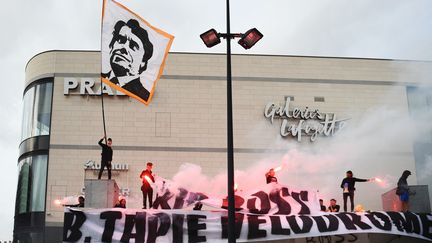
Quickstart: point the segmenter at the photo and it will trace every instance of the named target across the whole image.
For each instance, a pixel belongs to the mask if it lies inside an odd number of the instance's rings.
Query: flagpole
[[[105,144],[107,144],[106,128],[105,119],[104,105],[103,96],[103,85],[102,76],[100,80],[101,84],[100,90],[101,102],[102,114],[103,122],[104,136]],[[102,11],[101,30],[101,56],[102,54],[102,42],[103,26],[103,22],[105,7],[105,0],[102,0]],[[102,59],[101,60],[101,74],[102,72],[102,64],[103,66]]]
[[[105,140],[105,144],[107,143],[106,132],[105,115],[104,109],[103,92],[103,82],[101,78],[101,95],[100,93],[101,98],[102,114],[103,122],[104,136]]]

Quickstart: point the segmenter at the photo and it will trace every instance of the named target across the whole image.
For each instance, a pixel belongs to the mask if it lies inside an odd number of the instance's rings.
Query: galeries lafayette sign
[[[273,123],[275,119],[281,119],[280,134],[282,137],[286,137],[290,135],[297,138],[297,140],[301,142],[302,136],[309,136],[312,142],[316,140],[319,135],[324,136],[333,136],[342,129],[349,118],[342,119],[338,119],[335,113],[323,113],[316,109],[309,109],[308,107],[302,108],[295,107],[291,108],[290,105],[290,99],[287,99],[283,106],[272,102],[268,103],[265,108],[264,115],[267,118]]]

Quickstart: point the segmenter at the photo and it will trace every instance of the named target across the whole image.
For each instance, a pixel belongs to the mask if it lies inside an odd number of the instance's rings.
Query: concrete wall
[[[415,186],[409,186],[410,191],[409,202],[409,211],[415,213],[431,213],[431,207],[430,203],[428,185],[417,185]],[[393,189],[381,195],[382,200],[383,210],[386,211],[402,211],[402,205],[399,196],[395,194],[397,188],[393,188]]]

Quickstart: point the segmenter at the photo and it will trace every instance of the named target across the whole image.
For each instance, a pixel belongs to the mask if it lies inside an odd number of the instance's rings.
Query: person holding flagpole
[[[108,178],[110,181],[111,177],[111,171],[112,165],[111,165],[113,154],[112,144],[112,140],[113,139],[109,138],[106,140],[106,144],[102,143],[103,140],[106,139],[106,136],[105,136],[99,140],[98,144],[102,147],[101,160],[101,167],[99,171],[98,178],[100,181],[104,168],[107,167],[108,174]]]

